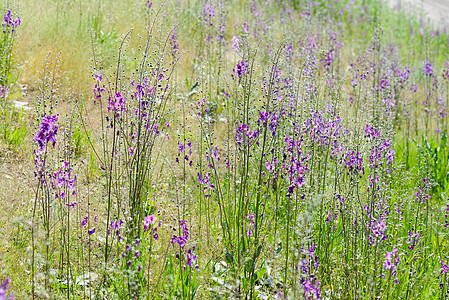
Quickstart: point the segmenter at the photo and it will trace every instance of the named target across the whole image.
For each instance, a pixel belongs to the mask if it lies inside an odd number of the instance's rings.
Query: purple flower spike
[[[7,298],[7,290],[9,289],[9,285],[10,279],[8,278],[6,278],[0,286],[0,300],[6,300]],[[11,294],[9,299],[13,299],[12,298]]]
[[[423,73],[425,76],[429,76],[429,77],[433,76],[433,64],[431,63],[426,59],[426,61],[424,65],[423,72]]]
[[[21,24],[21,19],[19,16],[17,19],[13,20],[11,16],[11,11],[9,10],[5,13],[4,17],[4,21],[2,25],[5,28],[4,33],[14,32],[15,30],[15,28],[19,27]]]
[[[239,84],[240,84],[242,79],[249,73],[248,64],[248,60],[242,60],[240,61],[239,61],[236,67],[232,71],[232,77],[234,80],[236,76],[238,79]]]
[[[445,274],[449,272],[449,266],[442,261],[444,260],[441,260],[441,267],[440,274]]]
[[[81,222],[81,226],[83,227],[87,224],[88,220],[88,217],[87,216],[85,217],[84,218]]]
[[[154,225],[157,220],[157,219],[154,214],[153,214],[144,218],[143,222],[144,226],[144,231],[145,231],[149,230],[152,225]]]
[[[43,152],[44,151],[45,151],[46,146],[48,143],[52,143],[53,147],[55,146],[56,142],[56,137],[58,129],[58,123],[57,125],[58,118],[55,114],[54,116],[45,116],[42,121],[39,127],[39,131],[36,134],[34,138],[38,145],[38,154]]]

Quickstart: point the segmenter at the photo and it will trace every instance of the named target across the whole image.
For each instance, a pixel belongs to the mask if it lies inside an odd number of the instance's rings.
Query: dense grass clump
[[[342,299],[447,299],[449,291],[449,254],[446,241],[449,224],[449,168],[448,123],[449,87],[448,36],[444,27],[435,28],[407,9],[391,8],[381,1],[210,1],[196,0],[161,3],[146,1],[58,1],[7,2],[0,46],[0,150],[1,240],[0,299]]]

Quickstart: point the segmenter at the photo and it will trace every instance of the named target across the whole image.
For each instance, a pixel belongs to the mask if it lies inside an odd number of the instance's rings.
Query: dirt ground
[[[449,0],[387,0],[391,6],[398,6],[404,9],[408,10],[412,10],[419,15],[424,17],[424,21],[429,21],[438,27],[442,29],[449,29]]]

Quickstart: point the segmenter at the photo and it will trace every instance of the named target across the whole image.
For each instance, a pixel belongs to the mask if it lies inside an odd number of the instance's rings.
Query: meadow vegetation
[[[0,299],[447,299],[449,295],[449,219],[449,147],[448,143],[449,67],[449,35],[444,24],[435,26],[407,7],[392,7],[380,0],[317,0],[313,1],[245,0],[116,1],[112,0],[19,0],[3,2],[4,14],[0,46]]]

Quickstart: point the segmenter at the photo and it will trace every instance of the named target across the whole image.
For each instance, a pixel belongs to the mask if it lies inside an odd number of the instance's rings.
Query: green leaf
[[[259,245],[257,249],[255,258],[258,258],[260,254],[262,249],[262,245]]]
[[[226,251],[225,257],[227,262],[231,264],[232,262],[233,264],[234,259],[233,261],[233,257],[232,253],[231,253],[228,251]]]
[[[192,87],[190,91],[192,92],[194,89],[198,87],[199,83],[197,81]]]

